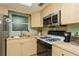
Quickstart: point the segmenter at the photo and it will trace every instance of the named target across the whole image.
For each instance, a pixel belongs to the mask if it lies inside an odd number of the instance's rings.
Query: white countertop
[[[79,46],[74,45],[70,43],[62,42],[55,42],[53,45],[60,47],[60,48],[70,52],[79,56]],[[53,47],[53,46],[52,45],[52,47]]]

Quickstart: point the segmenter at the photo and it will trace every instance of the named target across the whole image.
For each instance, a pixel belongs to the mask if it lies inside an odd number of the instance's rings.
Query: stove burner
[[[60,39],[56,38],[53,38],[49,39],[45,39],[48,41],[60,41]]]
[[[52,37],[39,37],[42,39],[47,39]]]

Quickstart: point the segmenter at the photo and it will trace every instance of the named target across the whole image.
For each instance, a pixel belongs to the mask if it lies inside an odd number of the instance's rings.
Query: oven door
[[[51,56],[52,54],[52,45],[49,44],[45,42],[38,39],[37,42],[37,55],[40,56]]]

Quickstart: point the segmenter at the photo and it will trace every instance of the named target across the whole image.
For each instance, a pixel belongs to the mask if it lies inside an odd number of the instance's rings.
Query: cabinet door
[[[75,3],[74,6],[75,12],[74,16],[75,18],[74,22],[76,23],[79,23],[79,3]]]
[[[20,56],[21,54],[21,47],[19,43],[7,43],[7,55],[10,56]]]
[[[28,40],[24,42],[22,48],[22,55],[24,56],[35,55],[37,50],[36,46],[37,48],[36,39],[26,39]]]
[[[41,18],[40,12],[37,12],[32,14],[31,27],[43,27],[43,20]]]
[[[53,46],[52,47],[52,55],[55,56],[61,56],[62,55],[62,51],[59,47]]]
[[[68,52],[58,47],[54,46],[52,48],[52,55],[55,56],[77,56],[75,54]]]
[[[69,24],[74,23],[75,19],[74,14],[75,13],[74,8],[74,4],[72,3],[63,3],[65,4],[61,4],[61,24]]]
[[[77,56],[75,54],[68,52],[64,50],[62,50],[63,54],[62,52],[62,56]]]
[[[8,15],[8,9],[6,7],[2,6],[0,6],[0,14],[4,15]]]

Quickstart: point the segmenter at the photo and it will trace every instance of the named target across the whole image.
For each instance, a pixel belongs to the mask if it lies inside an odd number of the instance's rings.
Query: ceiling
[[[17,7],[15,8],[19,7],[17,8],[22,8],[30,10],[32,12],[40,11],[41,10],[47,6],[48,4],[49,3],[45,3],[41,6],[39,6],[39,3],[32,3],[32,6],[27,6],[20,3],[4,3],[0,4],[0,5],[4,5],[12,7]],[[24,4],[25,4],[25,3],[24,2]]]

